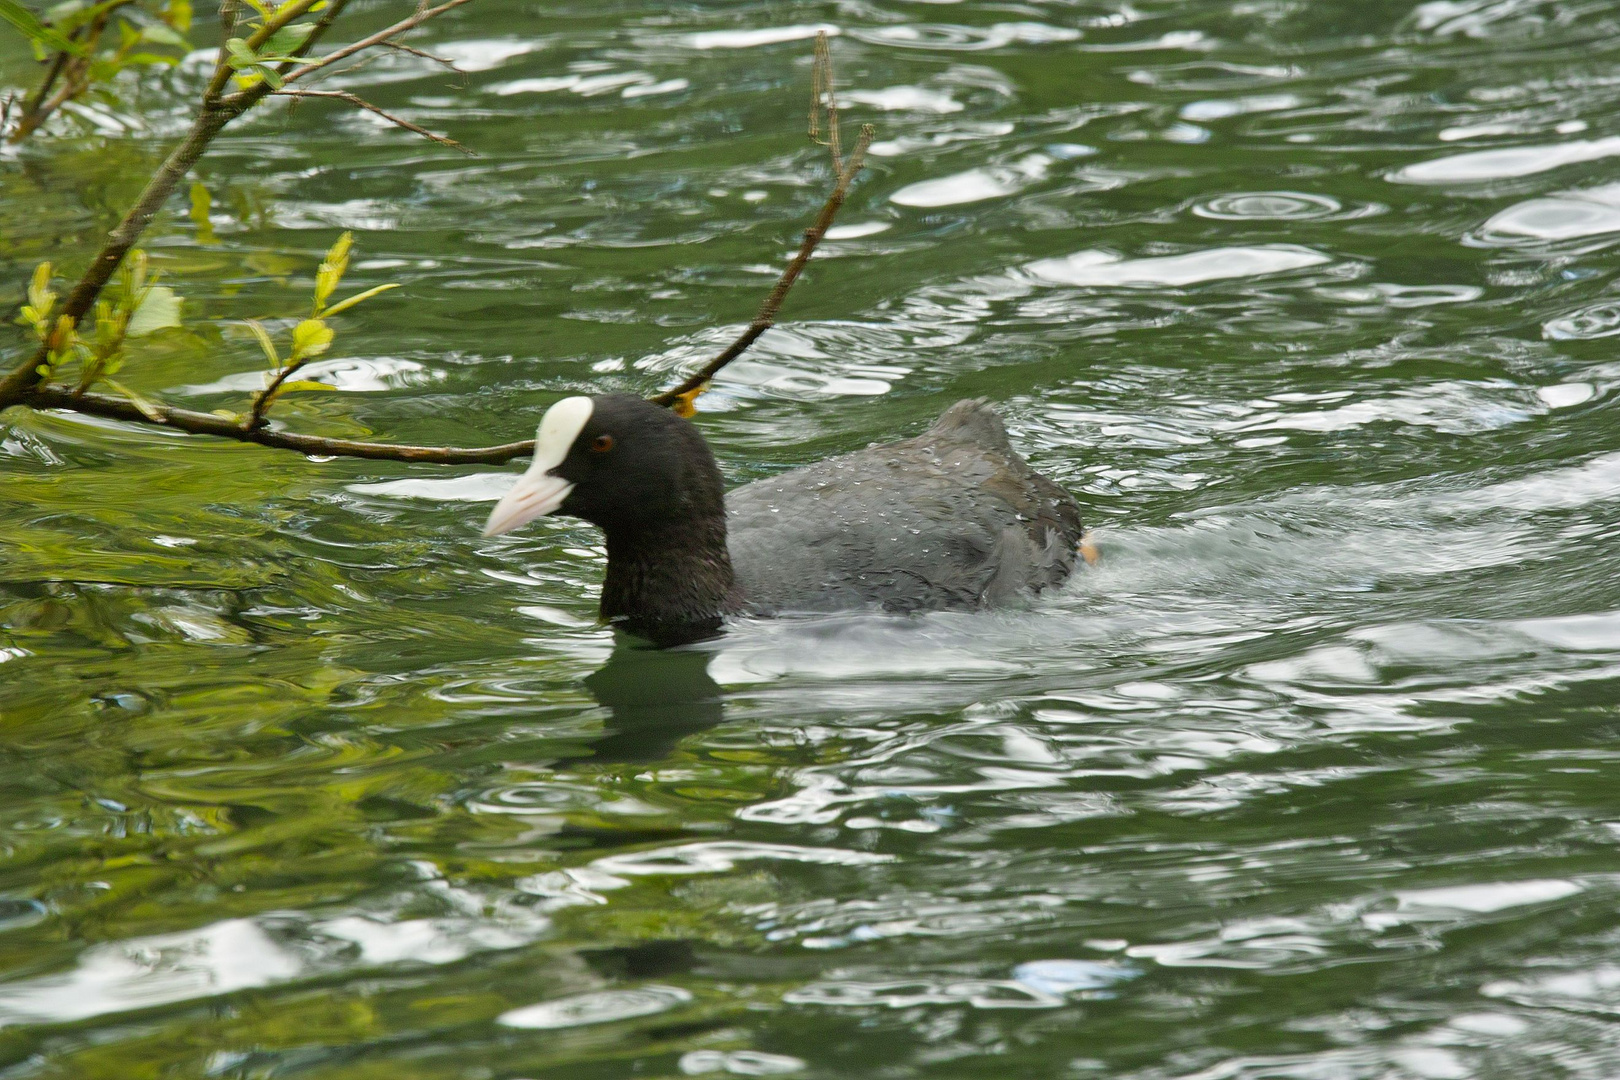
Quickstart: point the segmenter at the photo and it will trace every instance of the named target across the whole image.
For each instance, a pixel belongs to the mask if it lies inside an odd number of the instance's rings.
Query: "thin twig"
[[[51,96],[37,108],[27,111],[20,120],[12,141],[19,142],[37,130],[63,105],[82,91],[84,87],[80,80],[83,69],[82,61],[71,61],[68,65],[68,76]]]
[[[70,54],[65,51],[59,51],[55,55],[47,72],[33,98],[26,106],[26,112],[34,112],[41,106],[48,97],[52,87],[70,58]],[[76,30],[69,40],[77,36]]]
[[[379,43],[388,48],[410,54],[439,64],[455,73],[465,75],[465,71],[457,66],[452,60],[403,43],[389,40]]]
[[[808,132],[810,140],[829,147],[835,174],[843,173],[840,124],[836,98],[830,40],[825,31],[818,31],[815,41],[812,74],[812,92]],[[824,109],[827,116],[827,142],[820,141],[820,116]]]
[[[36,93],[19,117],[17,126],[9,141],[17,144],[37,130],[68,101],[84,91],[88,83],[88,73],[101,37],[114,12],[133,0],[122,0],[107,7],[88,24],[75,29],[69,36],[69,41],[84,42],[83,54],[75,57],[64,51],[57,53],[50,68]],[[65,74],[63,85],[51,93],[52,86]]]
[[[212,94],[217,94],[215,87],[222,89],[228,82],[230,70],[229,63],[230,53],[224,44],[236,36],[240,13],[240,0],[221,0],[218,16],[221,29],[221,45],[218,49],[215,68],[209,84],[211,93],[205,94],[205,100],[209,100]]]
[[[698,371],[689,376],[676,387],[649,398],[654,404],[671,405],[682,396],[705,386],[714,375],[748,349],[759,336],[774,325],[776,316],[785,298],[829,228],[846,198],[851,183],[864,164],[864,157],[876,130],[871,125],[863,125],[855,147],[830,196],[810,228],[806,230],[799,250],[778,280],[747,329],[724,350]]]
[[[299,67],[286,74],[283,79],[283,83],[290,83],[303,78],[337,61],[364,50],[383,43],[437,16],[471,1],[467,0],[446,0],[446,2],[425,10],[419,10],[416,14],[353,44],[343,47]]]
[[[334,456],[405,462],[457,465],[482,464],[498,465],[533,453],[534,440],[477,448],[437,447],[366,442],[307,435],[262,427],[249,431],[235,418],[144,402],[152,417],[127,399],[101,394],[89,393],[76,397],[69,388],[52,385],[36,387],[25,394],[19,403],[39,410],[58,409],[146,425],[156,424],[176,430],[319,456]]]
[[[379,116],[397,126],[435,142],[455,149],[469,156],[477,157],[477,153],[451,138],[433,133],[411,122],[391,114],[354,94],[343,91],[294,89],[273,91],[272,95],[293,98],[325,98],[341,100]]]
[[[267,413],[270,405],[283,384],[293,374],[304,366],[305,361],[298,360],[281,367],[263,390],[253,397],[249,415],[242,424],[243,430],[250,432],[260,428],[268,422]]]

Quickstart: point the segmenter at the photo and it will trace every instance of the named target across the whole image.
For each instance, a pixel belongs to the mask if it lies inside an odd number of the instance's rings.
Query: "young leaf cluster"
[[[251,32],[246,37],[232,36],[225,43],[225,63],[234,71],[238,86],[245,89],[261,81],[278,90],[283,86],[283,79],[275,65],[293,62],[298,51],[315,31],[317,24],[313,22],[288,23],[276,29],[266,37],[257,32],[282,20],[299,4],[297,0],[285,0],[280,5],[267,4],[260,0],[243,0],[257,15],[242,25]],[[324,0],[306,8],[311,12],[323,10],[328,4]]]
[[[45,348],[45,360],[37,370],[42,379],[61,379],[76,366],[77,379],[74,394],[82,394],[103,379],[124,395],[138,401],[138,397],[110,378],[124,366],[128,340],[180,325],[181,298],[170,288],[156,284],[157,276],[151,273],[145,253],[137,249],[121,264],[117,287],[95,305],[92,331],[84,333],[85,321],[76,325],[65,313],[53,316],[58,295],[51,287],[53,268],[49,262],[38,265],[28,288],[28,300],[16,322],[30,328]]]
[[[270,404],[283,393],[308,390],[331,390],[332,386],[312,380],[291,380],[290,376],[314,358],[328,352],[336,333],[326,320],[379,294],[398,287],[397,283],[384,284],[363,291],[334,304],[329,303],[347,270],[353,243],[352,233],[346,231],[333,244],[318,267],[310,316],[295,324],[290,333],[289,352],[283,358],[268,331],[257,320],[248,320],[247,325],[258,341],[270,365],[269,381],[256,400],[250,422],[255,425],[261,422]]]
[[[175,66],[192,47],[186,37],[194,17],[191,0],[64,0],[37,17],[16,0],[0,0],[0,17],[28,38],[37,60],[46,65],[45,77],[18,114],[10,137],[13,142],[28,136],[65,103],[91,93],[106,94],[118,74],[130,66]]]

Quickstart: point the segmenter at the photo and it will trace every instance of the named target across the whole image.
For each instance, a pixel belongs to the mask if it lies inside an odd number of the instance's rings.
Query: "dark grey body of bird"
[[[742,610],[757,614],[835,610],[871,606],[890,611],[959,610],[998,605],[1060,584],[1073,570],[1083,532],[1078,505],[1069,493],[1031,467],[1012,447],[1000,418],[986,401],[965,399],[952,406],[921,436],[838,456],[727,492],[728,545]]]

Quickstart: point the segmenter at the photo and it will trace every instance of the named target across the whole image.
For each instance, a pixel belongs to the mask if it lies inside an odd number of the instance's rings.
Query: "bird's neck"
[[[733,569],[727,549],[725,517],[722,513],[671,519],[649,527],[605,530],[608,561],[601,597],[601,617],[660,645],[675,645],[710,637],[718,630],[723,616],[736,607]]]

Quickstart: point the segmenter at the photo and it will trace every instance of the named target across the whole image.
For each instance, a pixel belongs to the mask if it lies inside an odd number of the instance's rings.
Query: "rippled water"
[[[664,655],[631,649],[592,622],[603,556],[592,530],[563,520],[488,542],[477,527],[512,472],[320,461],[77,418],[10,413],[0,431],[0,1077],[1090,1077],[1199,1080],[1611,1079],[1620,1073],[1620,583],[1615,244],[1620,238],[1620,5],[1606,0],[1287,3],[502,4],[487,0],[423,36],[467,73],[392,54],[340,82],[481,152],[471,160],[318,103],[268,111],[234,129],[199,171],[214,196],[213,244],[176,207],[149,245],[194,320],[127,370],[136,385],[206,409],[240,402],[260,363],[241,318],[299,314],[319,255],[342,228],[358,232],[352,285],[405,284],[345,320],[320,393],[279,407],[287,424],[332,433],[473,444],[522,437],[561,393],[660,387],[744,324],[828,187],[823,153],[803,140],[811,35],[833,30],[846,118],[880,126],[869,169],[777,328],[703,400],[702,428],[737,481],[915,430],[958,396],[993,397],[1031,460],[1080,495],[1105,557],[1061,594],[1012,612],[903,618],[857,615],[739,624],[722,641]],[[127,108],[93,104],[73,128],[0,159],[0,265],[11,299],[35,261],[83,259],[176,129],[207,68],[198,55]],[[14,49],[1,82],[29,74]]]

